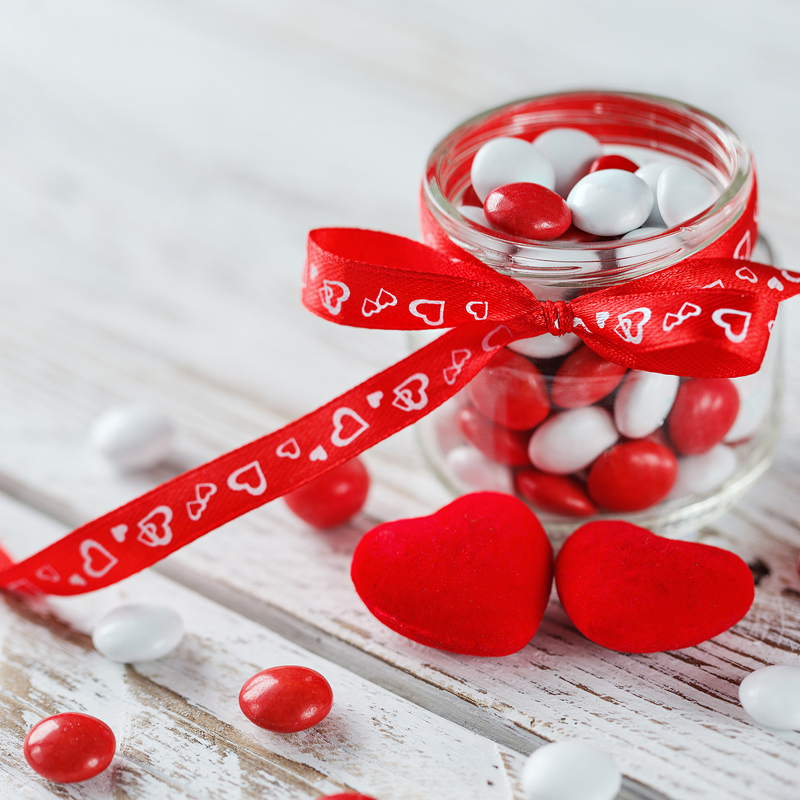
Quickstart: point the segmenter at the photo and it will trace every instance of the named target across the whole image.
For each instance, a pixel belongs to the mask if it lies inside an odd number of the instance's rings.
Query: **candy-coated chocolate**
[[[570,333],[559,336],[546,333],[538,336],[512,341],[507,348],[530,358],[549,359],[564,355],[572,351],[582,343],[577,335]]]
[[[759,724],[771,728],[782,730],[800,730],[800,665],[771,665],[756,670],[745,677],[739,686],[739,700],[747,714]]]
[[[631,172],[615,169],[605,169],[587,175],[580,179],[567,196],[567,203],[572,213],[573,224],[582,230],[600,236],[618,236],[641,226],[649,216],[654,202],[654,196],[647,184]]]
[[[570,209],[559,195],[543,186],[532,183],[515,183],[498,187],[488,195],[484,204],[484,212],[487,219],[495,228],[511,235],[538,240],[552,240],[562,235],[569,228],[571,221]]]
[[[92,638],[94,647],[108,659],[122,663],[133,663],[149,661],[161,658],[170,652],[181,642],[183,635],[183,623],[181,617],[171,608],[165,605],[146,603],[136,603],[118,607],[102,618],[93,631]]]
[[[597,508],[588,497],[580,481],[571,476],[555,475],[531,468],[519,471],[514,478],[518,494],[535,507],[549,512],[574,517],[590,516],[597,513]]]
[[[577,408],[591,405],[609,394],[619,385],[628,369],[608,361],[588,347],[584,345],[568,356],[557,372],[552,388],[551,397],[553,403],[562,408]]]
[[[614,800],[621,788],[622,774],[615,762],[609,755],[587,742],[579,741],[565,741],[540,746],[531,755],[526,762],[521,775],[523,794],[526,800]]]
[[[513,478],[511,470],[506,466],[488,458],[470,444],[452,448],[446,455],[445,460],[447,467],[464,490],[469,491],[489,491],[507,494],[513,494]]]
[[[469,395],[475,407],[485,416],[497,423],[513,430],[528,430],[535,427],[549,414],[550,406],[545,381],[538,369],[524,357],[507,349],[501,349],[469,384]]]
[[[257,726],[278,733],[291,733],[305,730],[321,722],[330,712],[333,702],[333,692],[327,680],[319,672],[303,666],[286,665],[269,668],[258,673],[246,681],[239,694],[239,705],[243,713]]]
[[[658,179],[656,196],[658,207],[665,224],[670,228],[678,225],[694,217],[712,205],[718,199],[720,192],[710,181],[689,165],[677,164],[666,167],[661,173]]]
[[[668,426],[670,437],[676,449],[683,455],[696,455],[704,452],[723,440],[735,421],[739,408],[739,394],[730,379],[720,378],[693,378],[681,384],[668,419]]]
[[[589,134],[579,129],[558,127],[549,129],[541,134],[532,143],[548,160],[553,165],[555,176],[554,190],[564,198],[578,180],[587,173],[592,162],[602,154],[602,148],[599,141]]]
[[[349,519],[361,509],[367,497],[370,483],[368,472],[361,459],[355,458],[332,469],[308,483],[284,496],[285,503],[296,515],[309,524],[320,529],[330,528],[343,523]]]
[[[110,409],[98,418],[92,427],[89,435],[92,447],[119,468],[123,470],[135,470],[151,468],[164,459],[170,452],[175,434],[174,427],[168,418],[156,409],[141,405],[125,405]]]
[[[571,409],[552,416],[538,427],[534,432],[529,443],[529,454],[532,464],[538,469],[555,474],[566,475],[577,472],[587,467],[602,453],[617,442],[618,434],[608,411],[595,405],[582,408]]]
[[[482,208],[483,204],[480,200],[471,183],[466,189],[461,198],[461,205],[466,206],[470,206]]]
[[[524,182],[540,184],[552,190],[555,184],[555,177],[552,165],[539,151],[528,142],[521,139],[510,137],[499,137],[487,141],[476,153],[471,168],[471,181],[475,192],[482,203],[492,191],[500,186],[513,183]]]
[[[648,238],[662,234],[667,228],[663,226],[647,226],[633,230],[621,237],[621,241],[630,241]]]
[[[615,154],[606,154],[596,159],[591,165],[589,169],[589,173],[595,172],[600,170],[609,169],[618,169],[635,173],[640,168],[637,164],[631,160],[621,155]]]
[[[76,783],[92,778],[104,771],[112,761],[116,748],[116,741],[113,732],[107,724],[96,718],[82,713],[62,713],[40,720],[29,732],[25,740],[23,750],[25,758],[32,769],[47,780],[60,783]]]
[[[675,483],[670,493],[669,499],[681,497],[693,494],[703,494],[717,488],[733,474],[737,465],[736,452],[730,447],[723,444],[718,444],[702,454],[678,458],[678,475]]]
[[[562,241],[566,243],[589,243],[603,240],[603,237],[581,230],[572,223],[565,233],[558,237],[558,241]]]
[[[631,438],[642,438],[652,433],[662,425],[672,407],[680,382],[679,377],[636,370],[631,370],[625,378],[614,400],[614,417],[617,428],[625,436]]]
[[[591,467],[587,480],[587,486],[590,497],[601,507],[609,511],[620,512],[636,511],[651,507],[665,498],[672,488],[677,476],[678,466],[676,457],[668,448],[649,440],[638,440],[618,444],[600,455]]]
[[[648,227],[652,226],[666,229],[666,224],[664,221],[658,206],[657,193],[657,187],[658,179],[665,168],[671,165],[671,162],[661,161],[656,161],[644,165],[635,171],[635,175],[640,178],[647,184],[654,196],[655,200],[650,214],[643,224]]]
[[[527,447],[530,436],[530,431],[515,431],[496,424],[484,416],[474,408],[466,405],[459,413],[458,421],[459,427],[467,440],[482,453],[495,461],[511,466],[524,466],[530,463],[528,458]]]

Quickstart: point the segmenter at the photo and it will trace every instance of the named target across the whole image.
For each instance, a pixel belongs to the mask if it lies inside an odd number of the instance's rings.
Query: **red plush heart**
[[[531,640],[542,619],[552,584],[553,550],[537,518],[522,501],[509,495],[486,492],[465,495],[428,517],[387,522],[372,529],[361,540],[354,553],[351,574],[357,592],[370,611],[389,628],[417,642],[457,653],[485,656],[501,656],[516,652]]]
[[[623,521],[599,521],[584,524],[566,540],[556,560],[555,575],[557,589],[562,605],[575,626],[590,640],[610,649],[630,653],[658,652],[694,646],[727,630],[748,612],[754,597],[754,585],[751,573],[745,562],[733,553],[712,546],[661,538],[644,529]]]

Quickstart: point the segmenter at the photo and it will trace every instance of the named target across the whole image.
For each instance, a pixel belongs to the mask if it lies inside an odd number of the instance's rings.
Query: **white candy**
[[[618,435],[609,412],[602,408],[594,406],[589,406],[565,411],[550,417],[536,429],[531,438],[528,449],[529,456],[534,466],[544,471],[556,474],[571,474],[587,467],[602,453],[616,443]]]
[[[758,669],[744,678],[739,687],[739,700],[747,714],[760,724],[772,728],[784,730],[800,730],[800,666],[786,665],[774,665]]]
[[[614,760],[598,748],[583,742],[562,742],[542,746],[533,752],[524,766],[521,777],[522,790],[526,800],[614,800],[621,787],[622,775]]]
[[[491,230],[493,229],[493,227],[486,218],[483,209],[476,206],[460,206],[456,208],[462,216],[475,223]]]
[[[667,229],[662,226],[658,227],[652,226],[647,226],[645,227],[638,228],[621,237],[621,241],[629,241],[642,239],[661,234]]]
[[[103,414],[94,424],[89,434],[91,446],[120,468],[128,470],[145,469],[155,465],[168,455],[174,438],[174,429],[172,423],[162,414],[154,409],[144,406],[133,405],[114,408]]]
[[[719,198],[719,191],[711,182],[693,168],[685,165],[671,165],[664,169],[658,179],[656,196],[658,206],[665,224],[671,228],[692,218],[712,205]]]
[[[581,230],[600,236],[615,236],[626,233],[641,226],[649,216],[655,198],[646,183],[627,170],[607,169],[591,173],[580,179],[568,195],[567,204],[572,212],[572,223]]]
[[[530,143],[521,139],[508,137],[498,137],[487,142],[476,152],[471,169],[471,179],[473,187],[482,203],[495,188],[513,183],[523,182],[540,184],[552,190],[556,182],[553,167],[545,157]]]
[[[464,445],[450,450],[445,457],[446,465],[459,482],[463,484],[471,490],[494,491],[509,494],[514,494],[513,479],[511,471],[505,466],[489,459],[472,446]]]
[[[170,652],[180,643],[183,635],[183,624],[179,615],[168,606],[146,603],[126,605],[119,607],[105,616],[96,627],[92,636],[94,647],[107,658],[113,661],[123,663],[136,663],[158,659]]]
[[[587,173],[593,161],[604,153],[598,140],[582,130],[570,128],[553,128],[541,134],[532,143],[551,163],[555,172],[555,191],[565,198],[578,180]]]
[[[658,179],[665,168],[671,165],[669,162],[657,161],[645,165],[636,170],[634,174],[645,182],[651,190],[655,198],[657,198],[657,185]],[[666,227],[656,199],[649,215],[644,224],[645,226]]]
[[[667,375],[636,370],[630,370],[616,395],[614,405],[614,418],[617,429],[625,436],[632,438],[640,438],[648,435],[661,426],[671,409],[679,387],[680,379],[676,376]]]
[[[716,488],[731,476],[736,468],[737,462],[735,453],[731,448],[723,444],[718,444],[708,451],[700,455],[683,457],[678,459],[678,476],[669,496],[669,500],[691,494],[702,494]]]
[[[546,333],[535,337],[517,340],[509,344],[508,348],[527,357],[545,359],[552,358],[566,354],[577,348],[581,341],[577,335],[570,333],[559,336]]]

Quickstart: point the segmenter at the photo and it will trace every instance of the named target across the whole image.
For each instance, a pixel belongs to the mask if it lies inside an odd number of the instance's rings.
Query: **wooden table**
[[[402,357],[407,349],[403,334],[337,329],[305,312],[298,301],[306,232],[316,226],[351,225],[415,236],[418,180],[429,149],[448,130],[470,114],[513,98],[588,85],[675,96],[719,115],[741,133],[759,157],[762,225],[785,268],[800,270],[800,165],[797,154],[800,7],[785,0],[635,3],[421,2],[206,0],[166,3],[153,0],[7,0],[0,5],[0,490],[0,538],[18,558],[195,463],[255,438],[316,407]],[[748,719],[736,700],[739,680],[763,664],[800,664],[800,583],[794,565],[800,543],[800,358],[789,344],[785,430],[773,468],[740,505],[699,536],[739,552],[759,575],[756,603],[743,621],[730,631],[692,650],[630,657],[593,646],[575,631],[554,599],[532,644],[507,659],[461,657],[415,645],[381,626],[361,605],[348,579],[349,557],[360,535],[379,521],[429,513],[450,499],[425,467],[411,430],[403,431],[365,455],[375,483],[364,513],[329,535],[311,531],[277,501],[200,540],[152,570],[104,591],[69,600],[0,600],[0,798],[303,798],[352,789],[380,798],[520,798],[519,773],[526,756],[543,740],[587,740],[614,755],[627,776],[621,798],[797,798],[800,734],[765,730]],[[35,720],[60,711],[84,711],[106,720],[117,733],[118,751],[111,770],[84,784],[60,787],[36,777],[22,759],[22,740]],[[256,729],[239,712],[235,696],[248,675],[275,663],[303,663],[323,671],[335,689],[336,709],[325,723],[300,735],[280,736]],[[129,400],[154,404],[180,424],[180,442],[171,463],[145,474],[121,475],[87,447],[86,430],[103,409]],[[188,633],[180,648],[158,662],[122,667],[93,651],[87,632],[113,605],[138,598],[169,603],[184,616]],[[800,334],[795,301],[786,307],[787,343]]]

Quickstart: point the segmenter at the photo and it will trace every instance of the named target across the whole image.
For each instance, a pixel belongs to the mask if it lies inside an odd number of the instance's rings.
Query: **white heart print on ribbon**
[[[366,399],[368,403],[371,408],[376,409],[380,406],[381,401],[384,395],[382,391],[377,391],[368,395]]]
[[[482,348],[485,352],[489,352],[502,346],[511,338],[511,331],[506,325],[499,325],[487,334],[482,341]]]
[[[464,366],[472,354],[468,348],[452,350],[451,355],[452,365],[447,367],[443,371],[443,379],[449,385],[453,385]]]
[[[365,298],[362,305],[362,316],[369,317],[380,312],[388,307],[396,306],[397,302],[397,298],[385,289],[381,288],[377,298],[373,300],[369,298]]]
[[[328,456],[327,452],[322,445],[318,445],[309,455],[309,461],[323,461],[327,460]]]
[[[170,526],[173,516],[171,508],[165,505],[161,505],[152,510],[149,514],[137,523],[140,532],[137,537],[138,542],[152,548],[168,545],[172,540],[172,532]]]
[[[736,271],[735,275],[740,279],[754,284],[758,282],[758,278],[754,272],[748,267],[741,267]]]
[[[324,307],[334,316],[338,315],[341,311],[342,304],[350,297],[350,290],[348,286],[342,282],[324,279],[322,287],[319,290],[320,299]]]
[[[296,439],[293,437],[278,446],[276,450],[276,455],[281,458],[288,458],[292,460],[298,459],[301,455],[301,451]]]
[[[191,520],[198,521],[207,507],[210,499],[217,491],[217,486],[212,483],[200,483],[195,486],[195,499],[186,503],[187,513]]]
[[[394,397],[392,405],[406,412],[410,412],[416,410],[420,410],[426,407],[428,403],[428,398],[425,391],[429,384],[429,379],[427,375],[423,373],[415,373],[393,389]]]
[[[475,318],[476,321],[482,321],[487,319],[488,315],[488,301],[471,301],[466,304],[466,311]]]
[[[599,328],[603,329],[607,320],[610,316],[610,312],[597,312],[596,315],[596,322]]]
[[[745,312],[740,310],[727,308],[719,308],[712,313],[712,321],[724,330],[726,337],[733,343],[741,343],[746,337],[752,315],[750,312]],[[734,332],[734,322],[739,331]]]
[[[640,344],[643,338],[643,330],[646,323],[650,320],[651,314],[651,310],[647,307],[641,307],[623,313],[618,316],[618,324],[614,330],[617,335],[624,340],[634,344]]]
[[[421,319],[428,325],[433,327],[438,326],[443,324],[443,313],[445,301],[419,299],[412,301],[409,305],[409,312],[413,315]]]
[[[768,288],[778,291],[784,291],[784,285],[776,276],[771,276],[767,284]]]
[[[36,570],[35,574],[37,578],[43,581],[55,583],[60,582],[61,577],[57,571],[49,564],[44,564]]]
[[[732,258],[740,260],[750,260],[750,258],[752,247],[751,243],[752,241],[750,231],[748,229],[735,248]]]
[[[100,578],[104,576],[118,563],[118,559],[113,555],[102,545],[91,539],[85,539],[79,546],[79,551],[83,559],[83,563],[82,567],[85,574],[89,577],[96,578]]]
[[[340,407],[333,413],[333,420],[334,430],[331,436],[331,442],[338,447],[343,447],[348,445],[364,432],[370,426],[357,412],[347,407]],[[346,419],[349,425],[356,424],[356,429],[343,437]]]
[[[669,312],[665,314],[662,324],[662,328],[665,332],[669,332],[675,327],[681,324],[689,318],[700,315],[702,309],[697,305],[687,301],[681,307],[677,313]]]
[[[230,489],[234,491],[244,491],[253,496],[258,496],[264,493],[267,487],[267,483],[259,462],[256,460],[236,470],[229,475],[227,480],[227,484]]]

